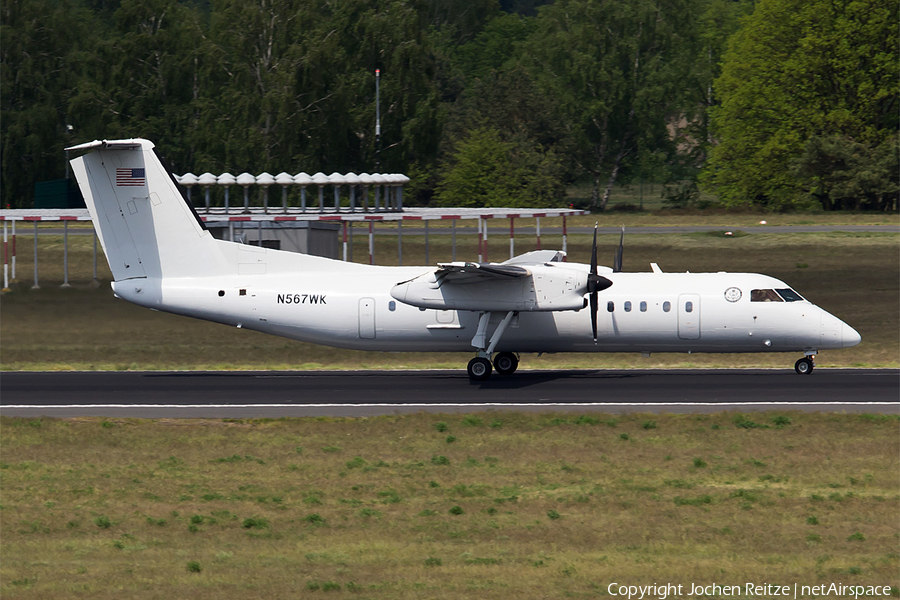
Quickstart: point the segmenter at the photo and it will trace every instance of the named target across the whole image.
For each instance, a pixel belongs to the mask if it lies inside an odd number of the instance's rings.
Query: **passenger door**
[[[359,337],[363,339],[373,339],[376,337],[375,318],[375,301],[371,298],[361,298],[359,302]]]
[[[679,338],[689,340],[700,338],[700,296],[696,294],[681,294],[678,300],[678,332]]]

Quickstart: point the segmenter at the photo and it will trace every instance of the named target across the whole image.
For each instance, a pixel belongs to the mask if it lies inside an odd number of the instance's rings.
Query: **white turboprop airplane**
[[[114,277],[114,294],[140,306],[324,345],[364,350],[439,352],[476,350],[467,372],[474,381],[488,379],[493,369],[504,375],[516,371],[519,353],[570,352],[728,352],[797,352],[805,355],[794,364],[797,373],[811,374],[817,350],[855,347],[862,338],[852,327],[803,298],[786,284],[766,275],[746,273],[663,273],[654,262],[650,273],[621,273],[621,240],[614,269],[597,266],[596,229],[590,265],[564,262],[564,252],[532,251],[501,263],[450,262],[433,267],[388,267],[357,264],[213,239],[150,141],[135,139],[91,142],[67,149],[93,151],[70,161]]]

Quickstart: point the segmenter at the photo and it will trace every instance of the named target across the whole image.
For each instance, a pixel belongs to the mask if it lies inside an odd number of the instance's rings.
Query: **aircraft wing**
[[[526,267],[502,264],[460,262],[453,263],[438,263],[439,268],[433,273],[438,286],[447,283],[472,283],[479,281],[494,279],[504,280],[527,277],[532,274]]]

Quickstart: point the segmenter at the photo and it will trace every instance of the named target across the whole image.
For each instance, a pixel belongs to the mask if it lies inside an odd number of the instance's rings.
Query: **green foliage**
[[[707,467],[707,463],[701,458],[698,457],[693,459],[693,466],[696,468],[703,468]]]
[[[448,431],[449,428],[447,423],[442,421],[434,424],[435,429],[440,432],[444,432]]]
[[[110,528],[113,524],[107,515],[102,515],[95,518],[94,522],[96,526],[102,529],[106,529]]]
[[[706,186],[718,192],[721,200],[729,206],[752,205],[780,209],[819,203],[826,209],[845,207],[858,208],[866,203],[883,209],[896,204],[898,173],[896,146],[898,120],[896,75],[900,66],[895,48],[898,44],[898,5],[874,0],[837,4],[826,0],[762,0],[731,41],[715,88],[723,103],[712,111],[714,131],[719,140],[702,178]]]
[[[431,463],[435,465],[449,465],[450,463],[449,459],[445,456],[441,455],[433,455],[431,459]]]
[[[526,140],[519,141],[505,140],[498,129],[491,127],[479,127],[469,132],[467,136],[456,143],[450,162],[441,174],[433,202],[440,206],[481,207],[533,207],[548,206],[563,195],[560,177],[560,160],[552,150],[544,150],[531,144]]]
[[[442,564],[442,559],[434,557],[428,557],[424,562],[425,566],[441,566]]]
[[[269,527],[269,523],[266,518],[257,516],[245,518],[242,523],[242,527],[246,529],[265,529]]]
[[[464,511],[460,506],[456,505],[452,507],[451,507],[448,512],[452,515],[460,515],[464,514]]]
[[[866,536],[862,533],[858,531],[850,535],[847,539],[847,541],[866,541]]]
[[[552,520],[556,520],[561,518],[561,517],[560,513],[555,510],[552,509],[547,512],[548,519],[549,518]]]
[[[200,573],[202,570],[201,564],[197,561],[189,561],[186,566],[187,570],[192,573]]]

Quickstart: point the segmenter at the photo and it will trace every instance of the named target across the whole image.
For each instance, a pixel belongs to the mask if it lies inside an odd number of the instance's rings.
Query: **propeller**
[[[607,289],[612,285],[612,281],[604,277],[598,275],[597,254],[597,225],[595,222],[595,227],[592,246],[590,269],[587,284],[587,290],[590,294],[591,319],[593,338],[595,345],[598,341],[597,328],[598,307],[599,305],[598,292]],[[621,257],[621,242],[618,256]]]
[[[620,239],[620,243],[616,251],[614,261],[613,268],[613,272],[622,272],[622,263],[624,244],[624,238],[625,228],[623,224]],[[595,226],[595,232],[596,230],[596,224]]]

